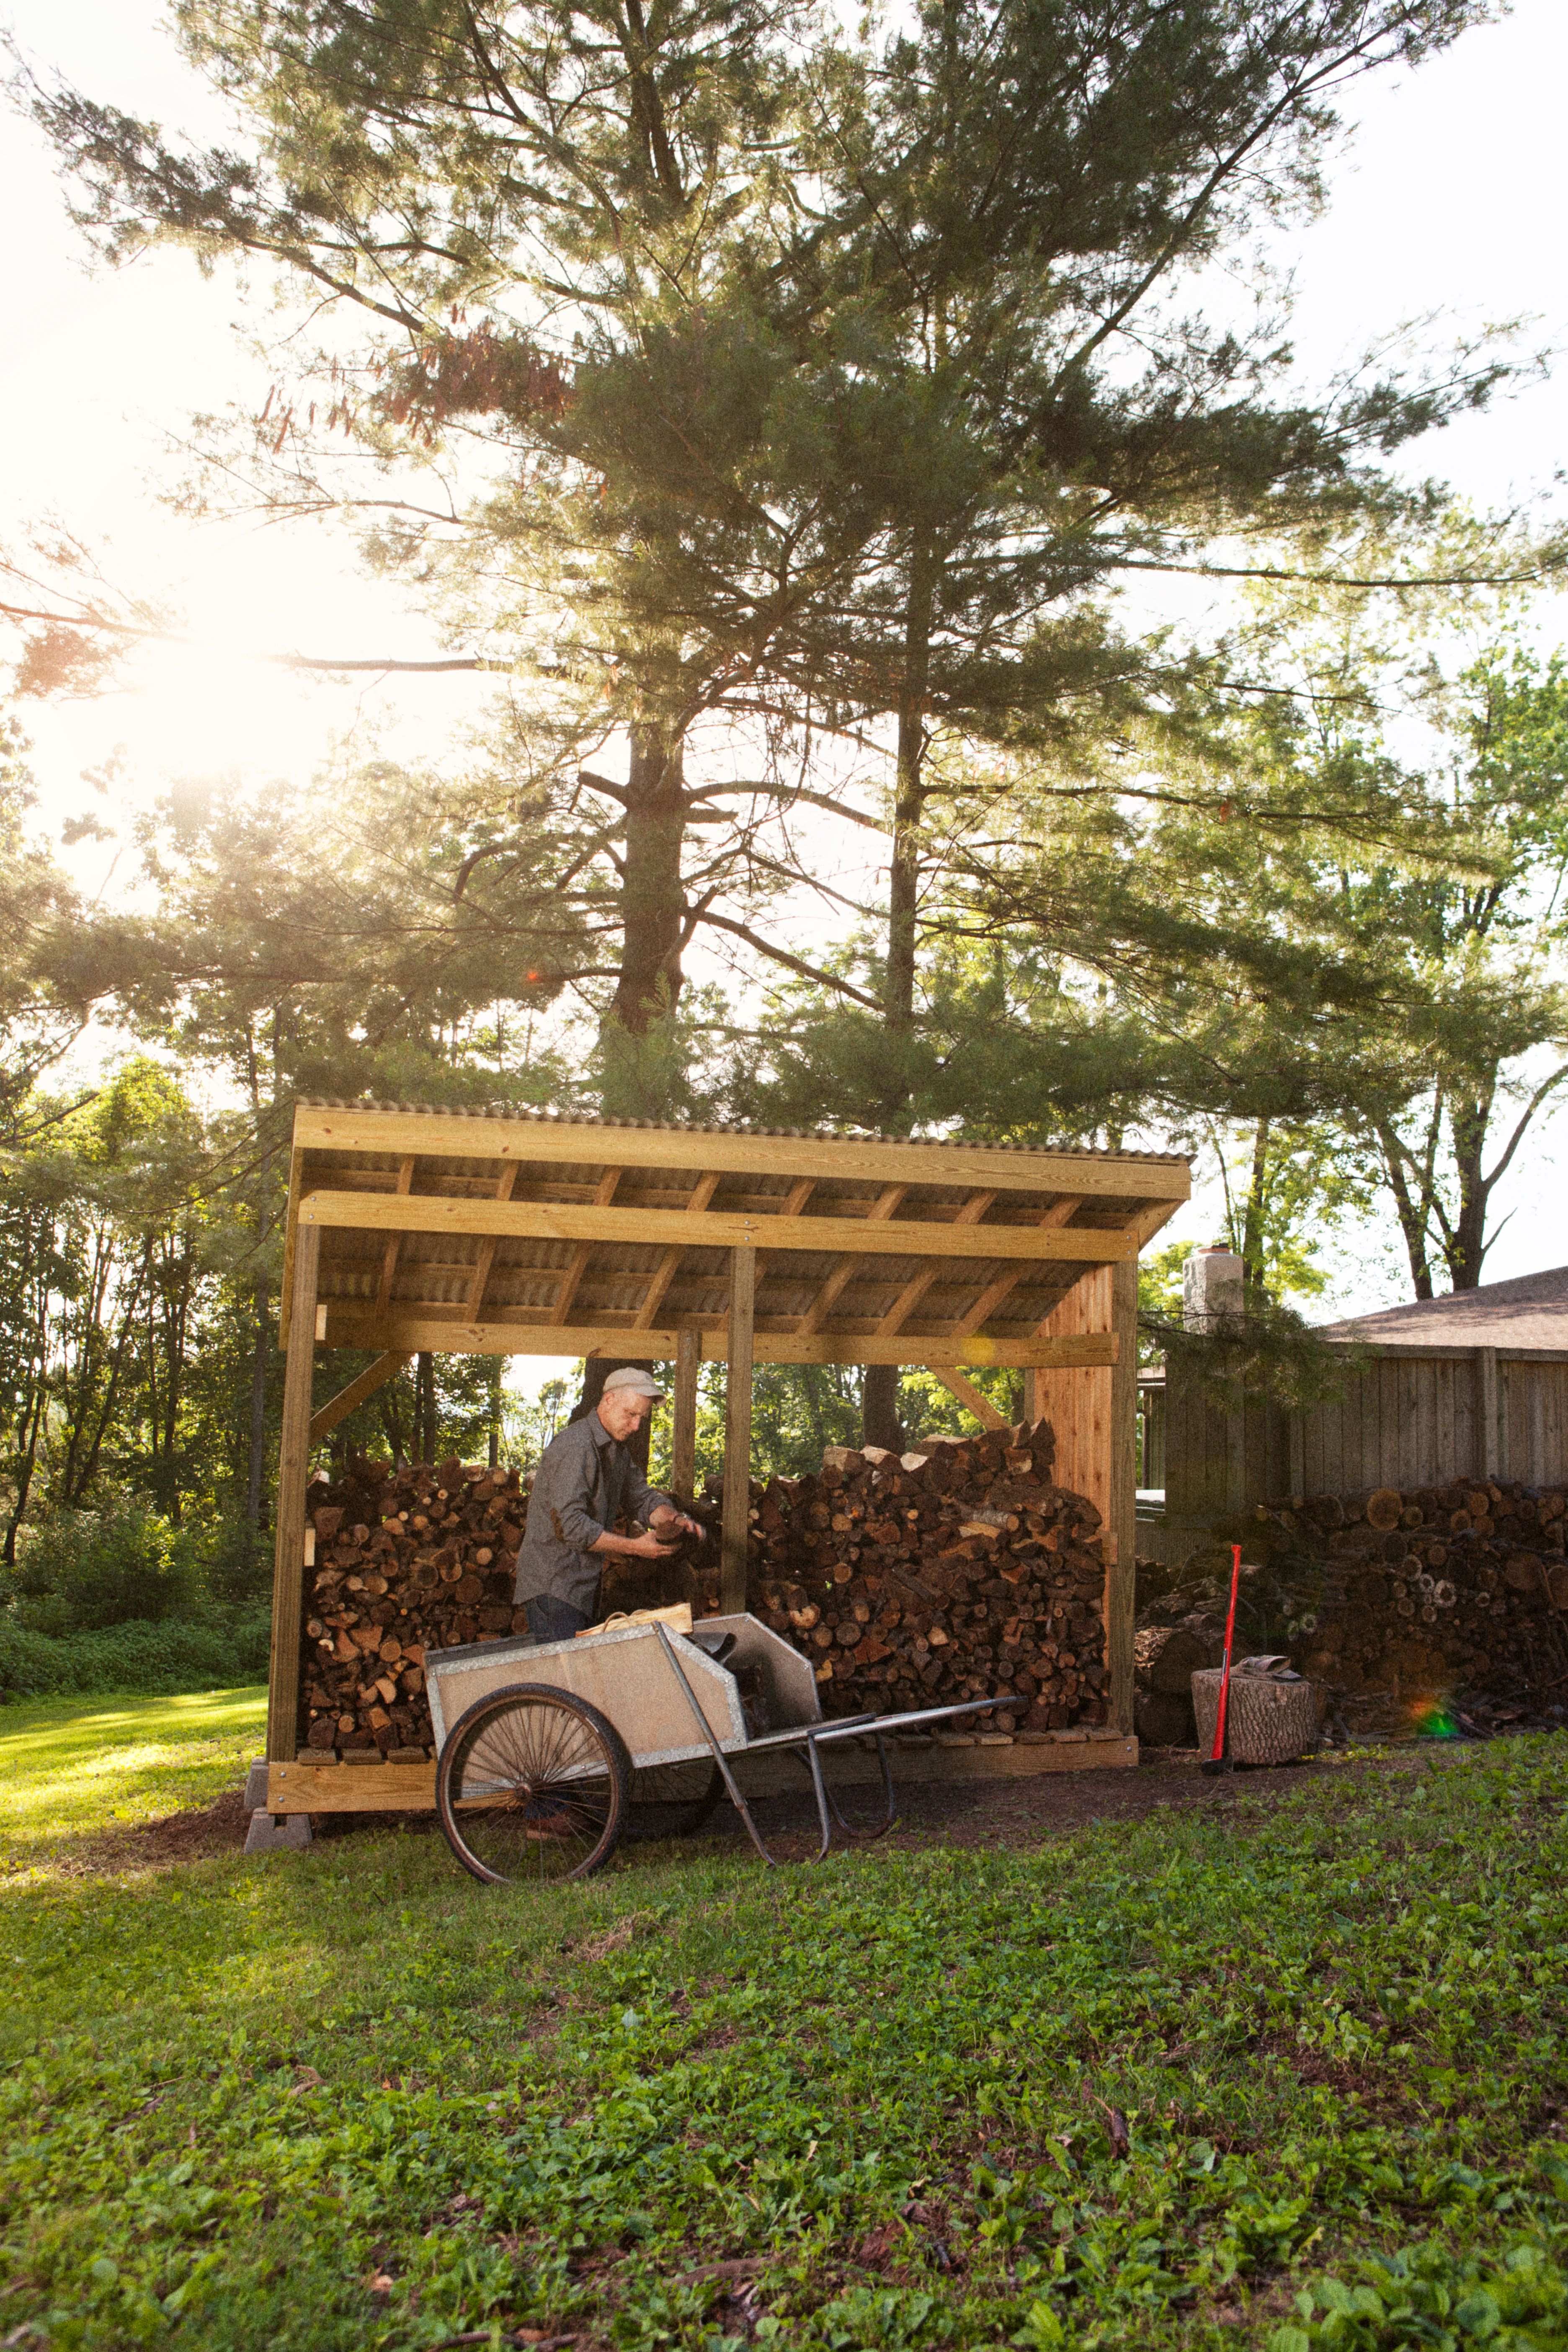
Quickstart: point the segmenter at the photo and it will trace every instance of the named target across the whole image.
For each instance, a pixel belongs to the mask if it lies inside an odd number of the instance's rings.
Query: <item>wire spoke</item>
[[[617,1819],[617,1773],[600,1732],[563,1696],[501,1693],[465,1734],[444,1772],[451,1837],[481,1874],[500,1879],[554,1879],[576,1874],[602,1862]]]

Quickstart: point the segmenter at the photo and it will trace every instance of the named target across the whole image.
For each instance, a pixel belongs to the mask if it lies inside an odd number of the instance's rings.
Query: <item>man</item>
[[[616,1554],[668,1560],[679,1533],[701,1534],[700,1527],[644,1480],[626,1444],[662,1396],[647,1373],[628,1367],[610,1372],[597,1408],[557,1433],[544,1452],[532,1485],[523,1540],[518,1555],[515,1601],[524,1608],[534,1642],[564,1641],[597,1620],[603,1557]],[[624,1514],[642,1523],[637,1536],[623,1536],[613,1531]]]

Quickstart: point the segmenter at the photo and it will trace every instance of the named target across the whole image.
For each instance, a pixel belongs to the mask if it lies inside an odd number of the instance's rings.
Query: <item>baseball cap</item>
[[[665,1392],[659,1389],[647,1371],[632,1367],[624,1367],[612,1371],[605,1381],[603,1393],[607,1395],[614,1392],[634,1394],[654,1401],[662,1401]]]

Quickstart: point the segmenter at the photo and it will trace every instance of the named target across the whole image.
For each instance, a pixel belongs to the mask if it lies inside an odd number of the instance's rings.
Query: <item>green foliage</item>
[[[37,1630],[16,1611],[0,1612],[0,1696],[131,1691],[169,1693],[228,1686],[267,1671],[269,1642],[269,1613],[192,1622],[183,1619],[119,1621],[99,1631],[68,1631],[57,1635]]]
[[[1,2178],[8,2318],[88,2352],[166,2340],[289,2352],[417,2352],[493,2326],[705,2351],[748,2339],[819,2352],[988,2352],[1000,2344],[1200,2352],[1223,2339],[1295,2351],[1560,2346],[1568,2274],[1563,2161],[1543,2100],[1559,2078],[1568,1995],[1558,1900],[1568,1768],[1557,1739],[1334,1767],[1293,1792],[1098,1825],[1016,1853],[981,1845],[850,1854],[826,1870],[763,1873],[738,1844],[626,1849],[606,1876],[580,1887],[479,1889],[458,1876],[437,1836],[368,1826],[260,1868],[232,1857],[116,1881],[51,1873],[45,1815],[68,1869],[91,1822],[47,1751],[65,1722],[31,1709],[14,1743],[0,1732],[0,1788],[24,1787],[5,1827],[26,1878],[8,1894]],[[153,1711],[109,1727],[92,1780],[101,1824],[147,1808],[141,1778],[181,1735]]]
[[[30,1626],[48,1634],[96,1630],[136,1620],[156,1622],[193,1614],[199,1606],[205,1583],[192,1535],[133,1501],[101,1512],[59,1512],[26,1536],[11,1581],[22,1618]]]

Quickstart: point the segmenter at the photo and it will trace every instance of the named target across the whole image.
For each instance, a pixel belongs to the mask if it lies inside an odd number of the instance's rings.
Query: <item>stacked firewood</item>
[[[1393,1489],[1260,1507],[1248,1533],[1272,1555],[1310,1559],[1318,1566],[1317,1591],[1295,1624],[1291,1650],[1296,1664],[1312,1678],[1354,1692],[1373,1683],[1396,1685],[1402,1692],[1500,1685],[1522,1690],[1561,1675],[1568,1587],[1563,1492],[1467,1478],[1436,1487]]]
[[[1470,1478],[1404,1490],[1390,1487],[1264,1504],[1213,1532],[1244,1546],[1236,1652],[1284,1651],[1352,1731],[1383,1736],[1417,1726],[1432,1702],[1460,1697],[1466,1706],[1518,1716],[1548,1710],[1568,1696],[1568,1520],[1563,1490]],[[1191,1671],[1217,1663],[1229,1579],[1228,1549],[1196,1555],[1173,1589],[1139,1610],[1136,1727],[1152,1743],[1191,1744]]]
[[[300,1737],[301,1745],[319,1751],[422,1751],[434,1738],[423,1672],[426,1652],[526,1629],[522,1612],[512,1606],[515,1560],[526,1508],[517,1471],[490,1471],[455,1461],[389,1470],[356,1458],[341,1482],[312,1485],[307,1503],[316,1559],[305,1575]]]
[[[752,1484],[749,1587],[755,1613],[813,1660],[826,1714],[899,1711],[1002,1695],[1015,1703],[978,1721],[981,1730],[1044,1729],[1103,1723],[1107,1714],[1102,1608],[1105,1573],[1096,1507],[1051,1484],[1052,1432],[1044,1424],[963,1442],[935,1441],[919,1455],[829,1449],[819,1475]],[[339,1482],[311,1486],[308,1513],[316,1545],[301,1631],[300,1745],[321,1752],[427,1751],[434,1736],[423,1680],[426,1652],[527,1630],[511,1597],[527,1496],[518,1474],[447,1462],[397,1469],[355,1458]],[[705,1547],[665,1564],[607,1561],[600,1601],[605,1612],[680,1595],[706,1615],[720,1607],[717,1528]],[[700,1513],[717,1520],[717,1496]]]
[[[829,1448],[820,1475],[752,1483],[750,1587],[755,1614],[814,1660],[826,1714],[899,1711],[1005,1695],[1016,1703],[977,1720],[979,1730],[1042,1730],[1103,1723],[1108,1713],[1102,1611],[1105,1570],[1097,1507],[1052,1483],[1053,1432],[1047,1423],[960,1442],[933,1440],[918,1454]],[[706,1570],[700,1580],[704,1604],[717,1606],[717,1583]]]

